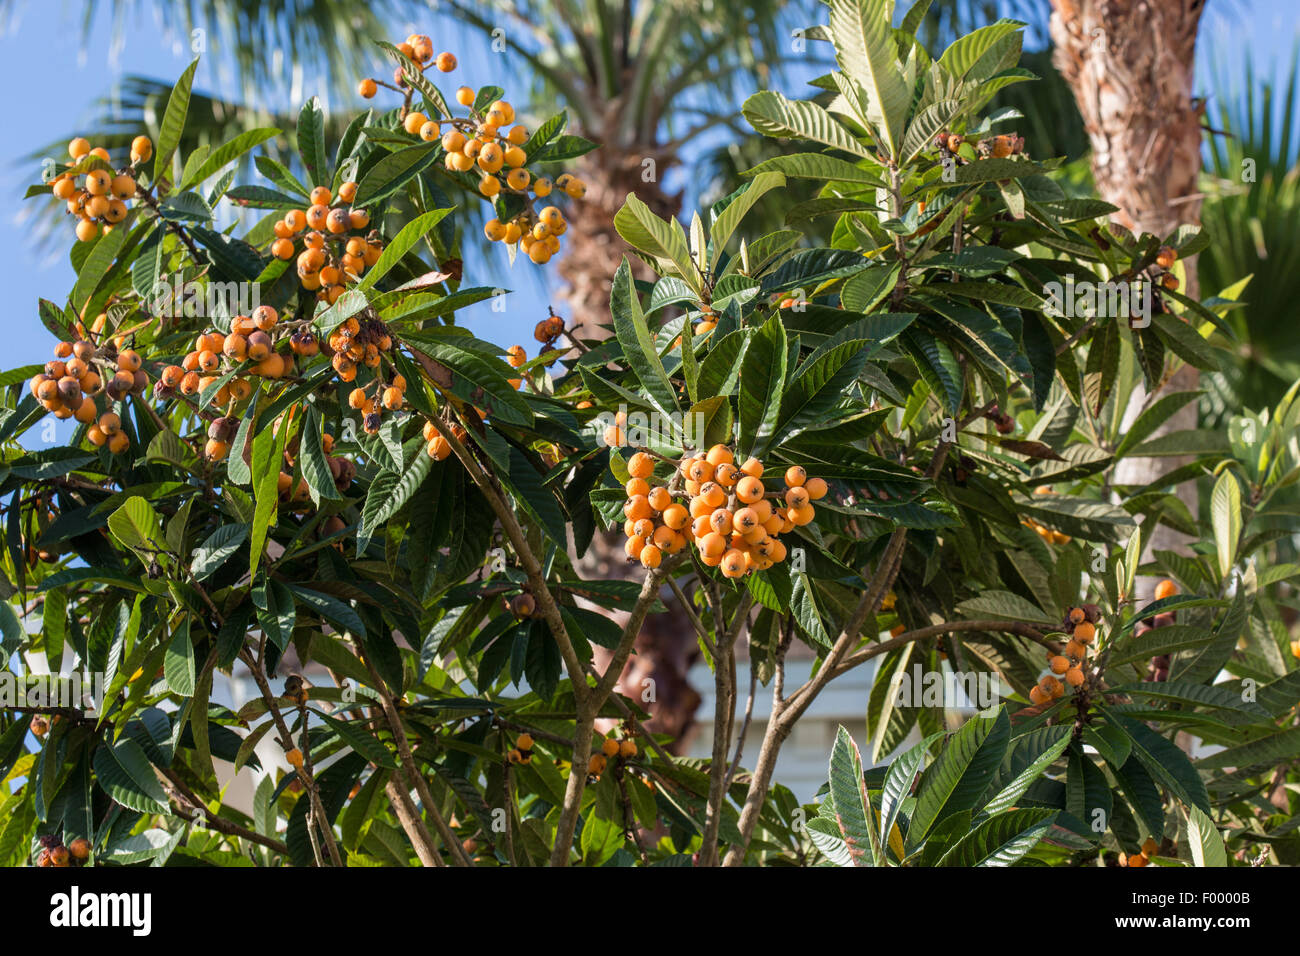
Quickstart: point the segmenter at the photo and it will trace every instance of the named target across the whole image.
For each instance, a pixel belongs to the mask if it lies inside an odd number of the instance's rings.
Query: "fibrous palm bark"
[[[634,256],[613,227],[613,218],[631,191],[661,217],[675,217],[681,210],[681,196],[667,193],[658,179],[675,159],[654,147],[606,146],[585,157],[577,170],[589,187],[583,202],[572,207],[569,250],[560,262],[559,271],[566,284],[562,295],[580,337],[599,339],[607,334],[611,280],[625,254],[639,278],[648,278],[653,274]],[[652,716],[646,726],[651,732],[671,735],[675,751],[684,745],[701,698],[687,680],[687,672],[700,653],[690,622],[668,596],[669,613],[649,616],[637,637],[635,651],[623,671],[619,689],[642,702],[645,689],[653,687],[653,699],[641,703]],[[598,534],[578,565],[585,576],[639,578],[644,573],[639,563],[627,561],[620,533]],[[581,131],[593,138],[598,131]]]
[[[1054,62],[1073,90],[1092,146],[1091,167],[1100,197],[1120,208],[1115,220],[1130,229],[1165,236],[1181,225],[1199,223],[1201,203],[1197,182],[1201,164],[1201,111],[1193,92],[1195,42],[1205,0],[1052,0],[1051,35],[1056,48]],[[1115,469],[1117,485],[1145,485],[1191,458],[1124,458]],[[1197,406],[1193,401],[1165,422],[1155,435],[1196,428]],[[1185,364],[1162,385],[1168,392],[1196,389],[1199,377],[1197,370]],[[1186,538],[1162,524],[1147,543],[1150,550],[1180,549]],[[1145,406],[1147,392],[1140,387],[1130,400],[1123,425],[1125,429]],[[1190,484],[1179,489],[1194,516],[1197,509]],[[1186,294],[1196,296],[1195,273],[1188,263]]]

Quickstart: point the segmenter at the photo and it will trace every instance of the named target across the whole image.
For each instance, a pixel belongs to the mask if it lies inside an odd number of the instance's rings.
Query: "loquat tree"
[[[1207,240],[1193,228],[1155,237],[1106,223],[1109,203],[1068,197],[989,98],[1019,80],[1020,24],[1003,20],[957,40],[935,59],[883,0],[831,0],[829,22],[808,32],[835,52],[828,107],[760,91],[741,110],[756,130],[800,147],[750,170],[749,182],[684,225],[629,195],[612,225],[656,277],[641,281],[625,258],[611,276],[609,335],[582,335],[548,315],[540,355],[480,340],[453,320],[498,285],[464,286],[453,224],[461,203],[492,203],[491,236],[544,268],[583,194],[581,179],[541,178],[536,164],[589,148],[554,120],[516,134],[502,89],[460,90],[452,107],[432,79],[456,64],[422,35],[383,45],[396,73],[365,91],[399,104],[355,118],[331,151],[314,100],[298,117],[296,169],[259,155],[263,183],[236,186],[229,166],[260,143],[251,137],[177,157],[192,70],[175,86],[156,137],[134,140],[128,159],[78,140],[31,193],[60,200],[75,219],[77,280],[65,304],[41,301],[38,314],[57,342],[50,363],[3,374],[4,651],[24,699],[0,702],[3,862],[56,866],[250,862],[263,865],[954,865],[1281,862],[1292,848],[1297,666],[1282,613],[1296,565],[1266,567],[1299,469],[1295,396],[1152,488],[1115,485],[1114,468],[1127,457],[1185,450],[1152,432],[1191,395],[1151,399],[1128,429],[1119,424],[1134,384],[1217,362],[1228,301],[1171,295],[1168,275]],[[620,679],[645,620],[672,606],[686,617],[714,672],[716,709],[709,759],[676,758],[646,726],[655,702]],[[782,746],[832,680],[874,661],[867,772],[850,734],[838,738],[825,795],[811,817],[775,775]],[[819,192],[795,218],[823,232],[747,235],[746,214],[793,179]],[[576,562],[603,529],[621,529],[636,579],[582,578]],[[973,717],[950,694],[900,693],[912,675],[955,675],[998,690]],[[743,751],[755,694],[735,679],[743,654],[773,701],[757,754]],[[1141,550],[1159,525],[1209,533],[1192,556]],[[213,698],[216,673],[247,675],[258,695],[234,709]],[[48,414],[76,425],[65,447],[19,445]],[[240,770],[258,774],[251,812],[225,804],[221,786]],[[104,692],[89,706],[46,676],[102,674]],[[797,641],[818,658],[806,683],[787,687],[787,657]],[[1145,289],[1121,315],[1076,287]],[[1179,484],[1207,485],[1208,522],[1180,507]],[[261,218],[221,227],[214,210],[224,198]],[[1138,573],[1167,577],[1149,604],[1134,599]],[[1177,731],[1224,749],[1190,756],[1169,739]]]

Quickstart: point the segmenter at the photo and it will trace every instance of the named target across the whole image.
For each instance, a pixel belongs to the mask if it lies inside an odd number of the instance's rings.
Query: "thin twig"
[[[186,804],[193,810],[202,814],[203,824],[206,828],[230,836],[237,837],[268,848],[287,856],[289,851],[285,844],[268,836],[249,830],[210,811],[202,800],[184,783],[176,772],[168,767],[159,770],[171,784],[172,796],[183,809]]]

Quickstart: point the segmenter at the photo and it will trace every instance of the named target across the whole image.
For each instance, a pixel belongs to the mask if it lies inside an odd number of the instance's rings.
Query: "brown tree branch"
[[[400,763],[408,782],[408,786],[413,787],[419,796],[425,812],[437,831],[453,860],[458,866],[469,867],[472,863],[454,832],[443,818],[427,782],[417,767],[392,694],[368,657],[358,653],[363,660],[371,677],[372,685],[380,697],[382,712],[397,749]]]
[[[311,802],[312,815],[317,823],[333,865],[339,867],[344,865],[331,827],[328,822],[314,776],[306,767],[305,762],[303,767],[294,768]],[[275,725],[282,747],[286,753],[295,748],[292,735],[280,712],[266,676],[245,647],[240,649],[239,655],[251,673]]]
[[[169,768],[158,768],[170,784],[168,788],[169,794],[183,810],[187,805],[196,813],[202,815],[204,827],[226,835],[237,837],[273,850],[285,856],[288,856],[288,848],[284,843],[254,831],[221,817],[208,809],[206,804],[184,783],[176,772]]]
[[[547,583],[540,563],[533,554],[525,535],[512,509],[506,505],[499,487],[473,454],[455,435],[451,427],[444,421],[444,426],[440,431],[476,485],[484,495],[510,541],[513,548],[524,569],[532,593],[558,645],[572,682],[575,700],[580,701],[586,696],[588,689],[582,680],[583,668],[553,595]],[[411,351],[432,379],[436,378],[433,372],[432,360],[418,350]]]

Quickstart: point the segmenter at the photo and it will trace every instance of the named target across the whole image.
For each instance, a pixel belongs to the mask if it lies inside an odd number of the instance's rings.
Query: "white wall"
[[[839,724],[844,725],[862,747],[865,737],[868,700],[877,662],[872,661],[837,678],[826,687],[799,721],[780,752],[774,776],[775,781],[789,788],[801,802],[812,802],[819,787],[826,782],[830,755]],[[713,676],[707,665],[702,663],[690,670],[689,681],[704,697],[697,713],[697,728],[688,753],[692,757],[710,757],[715,703]],[[758,684],[751,724],[745,739],[741,765],[751,768],[758,754],[771,710],[771,688]],[[810,677],[812,661],[794,660],[787,663],[785,688],[787,695]],[[749,683],[749,663],[742,660],[737,662],[738,695],[735,725],[738,733],[743,716]]]

